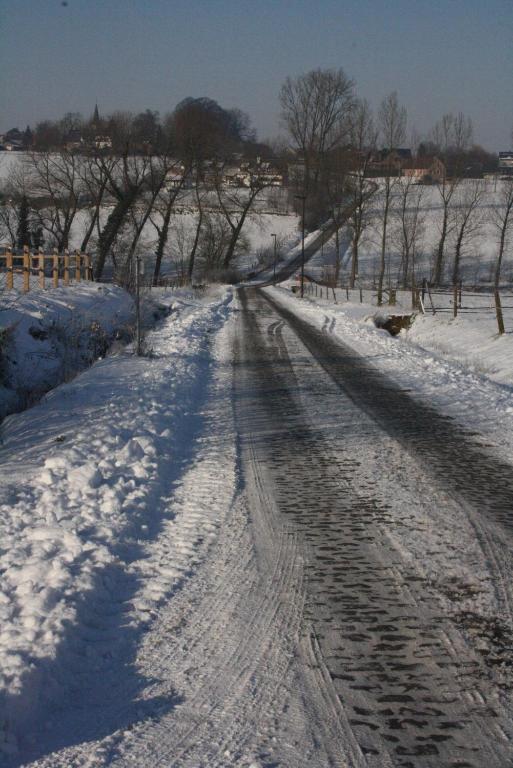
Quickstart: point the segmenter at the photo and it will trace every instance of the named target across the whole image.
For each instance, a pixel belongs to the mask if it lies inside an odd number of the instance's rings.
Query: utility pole
[[[301,261],[301,282],[300,297],[303,298],[304,296],[304,277],[305,255],[304,249],[305,235],[305,207],[306,195],[295,195],[295,198],[302,201],[302,238]]]
[[[274,284],[276,281],[276,273],[277,251],[277,239],[276,241],[277,236],[275,233],[271,233],[271,237],[274,238],[274,263],[273,274],[273,278]]]

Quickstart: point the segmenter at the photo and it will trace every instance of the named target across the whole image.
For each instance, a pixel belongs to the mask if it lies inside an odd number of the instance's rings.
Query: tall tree
[[[354,104],[354,84],[341,68],[337,70],[329,69],[316,69],[295,78],[287,78],[280,91],[280,100],[283,121],[292,140],[293,147],[297,150],[304,163],[303,192],[308,195],[313,192],[318,181],[322,166],[327,154],[346,140],[348,128],[348,119]]]
[[[58,250],[63,250],[69,247],[69,241],[72,227],[78,208],[79,196],[82,189],[82,184],[79,172],[79,168],[82,161],[81,157],[65,150],[57,151],[31,152],[27,155],[26,162],[34,196],[39,196],[44,200],[44,204],[37,211],[39,225],[49,234]]]
[[[351,237],[351,260],[350,287],[354,288],[355,283],[358,272],[359,246],[365,230],[370,220],[369,211],[369,204],[372,188],[368,179],[368,167],[371,155],[376,143],[376,134],[371,110],[367,101],[363,100],[358,102],[351,119],[350,130],[350,138],[353,155],[353,163],[350,181],[350,194],[351,212],[349,222]]]
[[[253,208],[254,204],[258,197],[269,184],[262,182],[258,176],[251,176],[250,188],[227,188],[224,182],[224,164],[217,164],[214,180],[215,190],[219,207],[229,227],[230,237],[224,256],[223,265],[225,269],[229,267],[235,254],[237,245],[242,233],[244,225]]]
[[[481,218],[479,215],[479,206],[483,196],[484,190],[483,183],[479,180],[469,180],[464,183],[455,214],[455,242],[452,278],[453,284],[457,284],[461,276],[461,261],[464,248],[467,243],[475,237],[481,226]]]
[[[473,137],[473,128],[471,120],[460,113],[456,116],[451,113],[447,113],[437,122],[431,132],[430,139],[430,148],[432,153],[438,153],[445,163],[445,171],[441,179],[437,181],[436,185],[440,198],[442,209],[442,216],[440,224],[440,233],[435,253],[432,281],[435,285],[440,285],[443,279],[446,257],[446,249],[448,240],[454,225],[454,219],[452,207],[454,197],[464,175],[466,164],[466,158],[465,154]]]
[[[511,238],[511,231],[513,224],[513,177],[509,177],[501,182],[497,203],[492,209],[492,219],[494,227],[498,236],[498,251],[495,269],[494,282],[495,289],[498,290],[501,278],[501,271],[505,252]]]
[[[392,91],[381,103],[378,115],[379,130],[381,139],[386,151],[390,152],[400,147],[405,140],[407,117],[406,109],[399,104],[397,93]],[[384,178],[381,192],[382,198],[382,222],[381,245],[380,264],[378,280],[377,300],[378,305],[382,305],[383,293],[383,287],[386,268],[387,237],[388,221],[391,204],[393,188],[397,182],[397,174],[392,175],[392,169],[386,164]]]
[[[101,160],[97,152],[93,152],[83,158],[83,161],[80,167],[80,173],[87,201],[90,206],[89,211],[90,215],[83,234],[81,245],[81,251],[85,252],[95,229],[99,230],[101,208],[105,197],[109,180],[109,175],[113,170],[117,162],[115,157],[104,156]]]
[[[415,282],[416,257],[420,238],[423,230],[422,202],[424,195],[424,187],[415,183],[413,177],[401,178],[398,187],[398,196],[399,200],[397,214],[398,223],[397,240],[401,255],[401,260],[399,269],[398,280],[403,289],[407,288],[409,280],[413,289]]]

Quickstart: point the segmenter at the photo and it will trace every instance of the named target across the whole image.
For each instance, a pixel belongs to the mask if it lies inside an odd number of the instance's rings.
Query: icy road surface
[[[142,495],[128,540],[120,524],[115,532],[116,569],[98,570],[96,591],[87,593],[74,631],[64,635],[53,662],[56,685],[49,699],[39,690],[30,717],[20,720],[7,765],[36,768],[169,768],[505,768],[513,763],[512,648],[513,565],[512,550],[513,469],[504,443],[462,427],[441,408],[403,388],[365,357],[334,336],[335,318],[320,326],[306,322],[297,303],[280,298],[279,291],[239,291],[237,311],[197,310],[184,346],[178,344],[169,323],[155,341],[159,356],[146,362],[151,378],[152,414],[144,415],[144,379],[134,380],[135,418],[158,435],[159,452],[148,479],[137,476]],[[165,356],[171,341],[184,354],[188,344],[203,363],[180,373],[178,359]],[[127,441],[131,432],[123,412],[132,395],[126,386],[116,414]],[[94,384],[94,367],[80,385]],[[175,383],[166,403],[166,382]],[[168,436],[166,426],[181,428]]]

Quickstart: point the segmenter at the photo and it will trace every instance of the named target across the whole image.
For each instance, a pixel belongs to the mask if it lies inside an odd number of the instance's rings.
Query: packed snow
[[[130,348],[100,361],[71,382],[56,388],[32,409],[4,419],[0,457],[3,480],[0,497],[0,752],[16,755],[18,737],[43,716],[45,703],[60,697],[57,692],[74,687],[68,678],[83,653],[99,671],[109,662],[109,642],[117,631],[127,637],[154,616],[160,602],[184,577],[195,563],[197,542],[207,542],[217,522],[209,519],[209,510],[187,515],[181,524],[179,513],[184,494],[191,498],[191,489],[180,490],[180,474],[202,420],[198,412],[211,373],[210,332],[221,326],[230,310],[231,292],[215,288],[205,295],[185,292],[173,298],[171,315],[146,338],[147,357],[136,358]],[[132,591],[132,611],[120,624],[108,621],[116,603]],[[145,545],[165,526],[168,531],[152,561],[145,557]],[[104,616],[105,600],[113,605]],[[226,477],[229,494],[235,484]]]

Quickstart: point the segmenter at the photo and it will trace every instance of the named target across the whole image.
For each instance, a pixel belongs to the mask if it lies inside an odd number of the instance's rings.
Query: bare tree
[[[443,159],[445,166],[444,174],[436,183],[442,206],[442,216],[440,224],[440,234],[435,254],[432,281],[436,285],[441,285],[445,267],[447,241],[453,229],[454,221],[452,206],[454,197],[464,175],[467,160],[465,154],[471,143],[473,136],[473,126],[471,120],[460,113],[456,116],[451,113],[446,113],[434,126],[430,135],[431,146]]]
[[[359,246],[364,232],[370,220],[369,205],[371,188],[367,176],[369,161],[376,142],[376,136],[371,109],[367,101],[363,100],[358,102],[351,118],[350,131],[351,144],[353,152],[353,165],[349,188],[349,194],[352,211],[350,215],[351,247],[351,262],[350,287],[354,288],[355,283],[358,273]]]
[[[415,278],[416,257],[420,238],[423,232],[422,202],[425,188],[415,183],[412,177],[401,178],[398,188],[399,203],[397,213],[398,223],[399,223],[397,240],[401,254],[401,260],[399,270],[398,281],[406,290],[410,278],[410,285],[414,286]]]
[[[19,209],[12,198],[1,201],[0,206],[0,241],[3,243],[7,242],[12,249],[16,249],[17,239],[17,235],[19,219]]]
[[[117,160],[113,157],[101,157],[95,153],[90,155],[85,156],[79,170],[83,184],[85,200],[90,206],[90,216],[84,232],[81,244],[81,251],[85,252],[87,249],[95,228],[99,231],[100,225],[100,216],[102,205],[105,199],[109,180],[109,176],[113,173]]]
[[[257,175],[252,175],[249,187],[232,188],[226,186],[223,176],[224,165],[218,164],[215,169],[214,180],[215,191],[219,207],[229,227],[231,234],[224,256],[223,265],[225,269],[229,267],[235,254],[239,239],[242,233],[243,227],[247,219],[251,214],[254,204],[258,197],[267,188],[268,183],[261,181]]]
[[[280,99],[283,120],[292,139],[294,148],[299,152],[304,161],[305,167],[304,192],[308,195],[312,185],[317,183],[323,159],[331,150],[340,145],[347,134],[347,121],[354,103],[354,82],[348,78],[343,70],[317,69],[295,78],[287,78],[280,91]]]
[[[198,248],[198,258],[206,274],[211,275],[227,268],[225,261],[225,255],[232,242],[233,233],[227,220],[222,214],[208,213],[204,215],[203,224],[200,232],[200,236]],[[247,242],[242,234],[237,240],[234,252],[234,257],[246,250]]]
[[[449,179],[444,171],[443,177],[436,182],[436,186],[441,200],[442,216],[440,224],[440,233],[436,250],[432,279],[433,284],[437,286],[442,283],[445,264],[446,244],[454,226],[454,220],[452,208],[453,197],[461,182],[460,176],[454,176]]]
[[[452,278],[453,284],[459,283],[460,277],[460,271],[462,255],[465,247],[469,241],[476,236],[480,229],[482,224],[478,209],[484,193],[484,188],[483,183],[479,180],[465,181],[462,191],[455,213],[455,245]]]
[[[169,158],[163,159],[167,167],[163,169],[163,181],[154,202],[153,211],[149,213],[149,218],[156,230],[158,235],[155,253],[155,263],[153,277],[153,284],[157,285],[168,238],[173,208],[176,202],[183,193],[184,187],[191,170],[180,161]]]
[[[36,209],[36,215],[41,226],[49,235],[58,250],[68,249],[72,226],[78,209],[80,195],[82,188],[82,182],[80,172],[82,157],[65,150],[56,151],[30,152],[27,156],[25,161],[27,174],[33,198],[39,198],[39,203]]]
[[[511,234],[511,228],[513,224],[513,177],[509,177],[502,181],[498,197],[497,203],[492,209],[492,220],[494,228],[498,236],[498,249],[494,280],[495,291],[498,291],[501,277],[501,271],[505,252],[510,240]]]
[[[112,167],[106,157],[100,157],[104,172],[108,175],[107,190],[115,199],[115,205],[100,233],[95,268],[96,277],[101,277],[110,251],[118,235],[122,230],[130,211],[152,179],[153,170],[151,158],[147,156],[141,157],[134,156],[129,154],[129,147],[127,146],[123,155],[117,158],[115,163]]]
[[[189,255],[189,261],[188,272],[189,282],[192,282],[195,266],[195,262],[203,226],[204,212],[204,200],[208,195],[208,191],[202,181],[202,173],[198,164],[195,169],[194,178],[194,190],[196,205],[198,213],[197,218],[195,235]]]
[[[473,137],[473,125],[471,119],[460,112],[456,115],[449,113],[444,114],[440,120],[434,126],[430,134],[430,140],[445,157],[449,154],[459,154],[466,151],[472,143]]]
[[[341,264],[340,239],[340,228],[342,224],[341,212],[349,193],[349,173],[353,154],[346,149],[336,148],[326,157],[326,166],[323,170],[322,177],[327,206],[335,228],[335,261],[333,273],[333,279],[337,285],[340,276]]]
[[[128,252],[127,257],[130,264],[132,262],[139,240],[146,225],[155,206],[156,202],[164,187],[167,176],[173,164],[166,155],[148,157],[146,168],[146,172],[144,180],[144,195],[140,195],[138,205],[132,205],[130,210],[133,227],[133,237]]]
[[[406,133],[407,113],[404,107],[400,106],[396,91],[384,98],[380,106],[378,117],[380,136],[385,148],[389,152],[400,147],[404,141]],[[387,232],[389,216],[392,198],[392,191],[397,182],[397,176],[392,176],[390,167],[386,166],[382,194],[382,223],[380,269],[379,268],[377,299],[378,305],[382,305],[383,288],[386,266]]]

